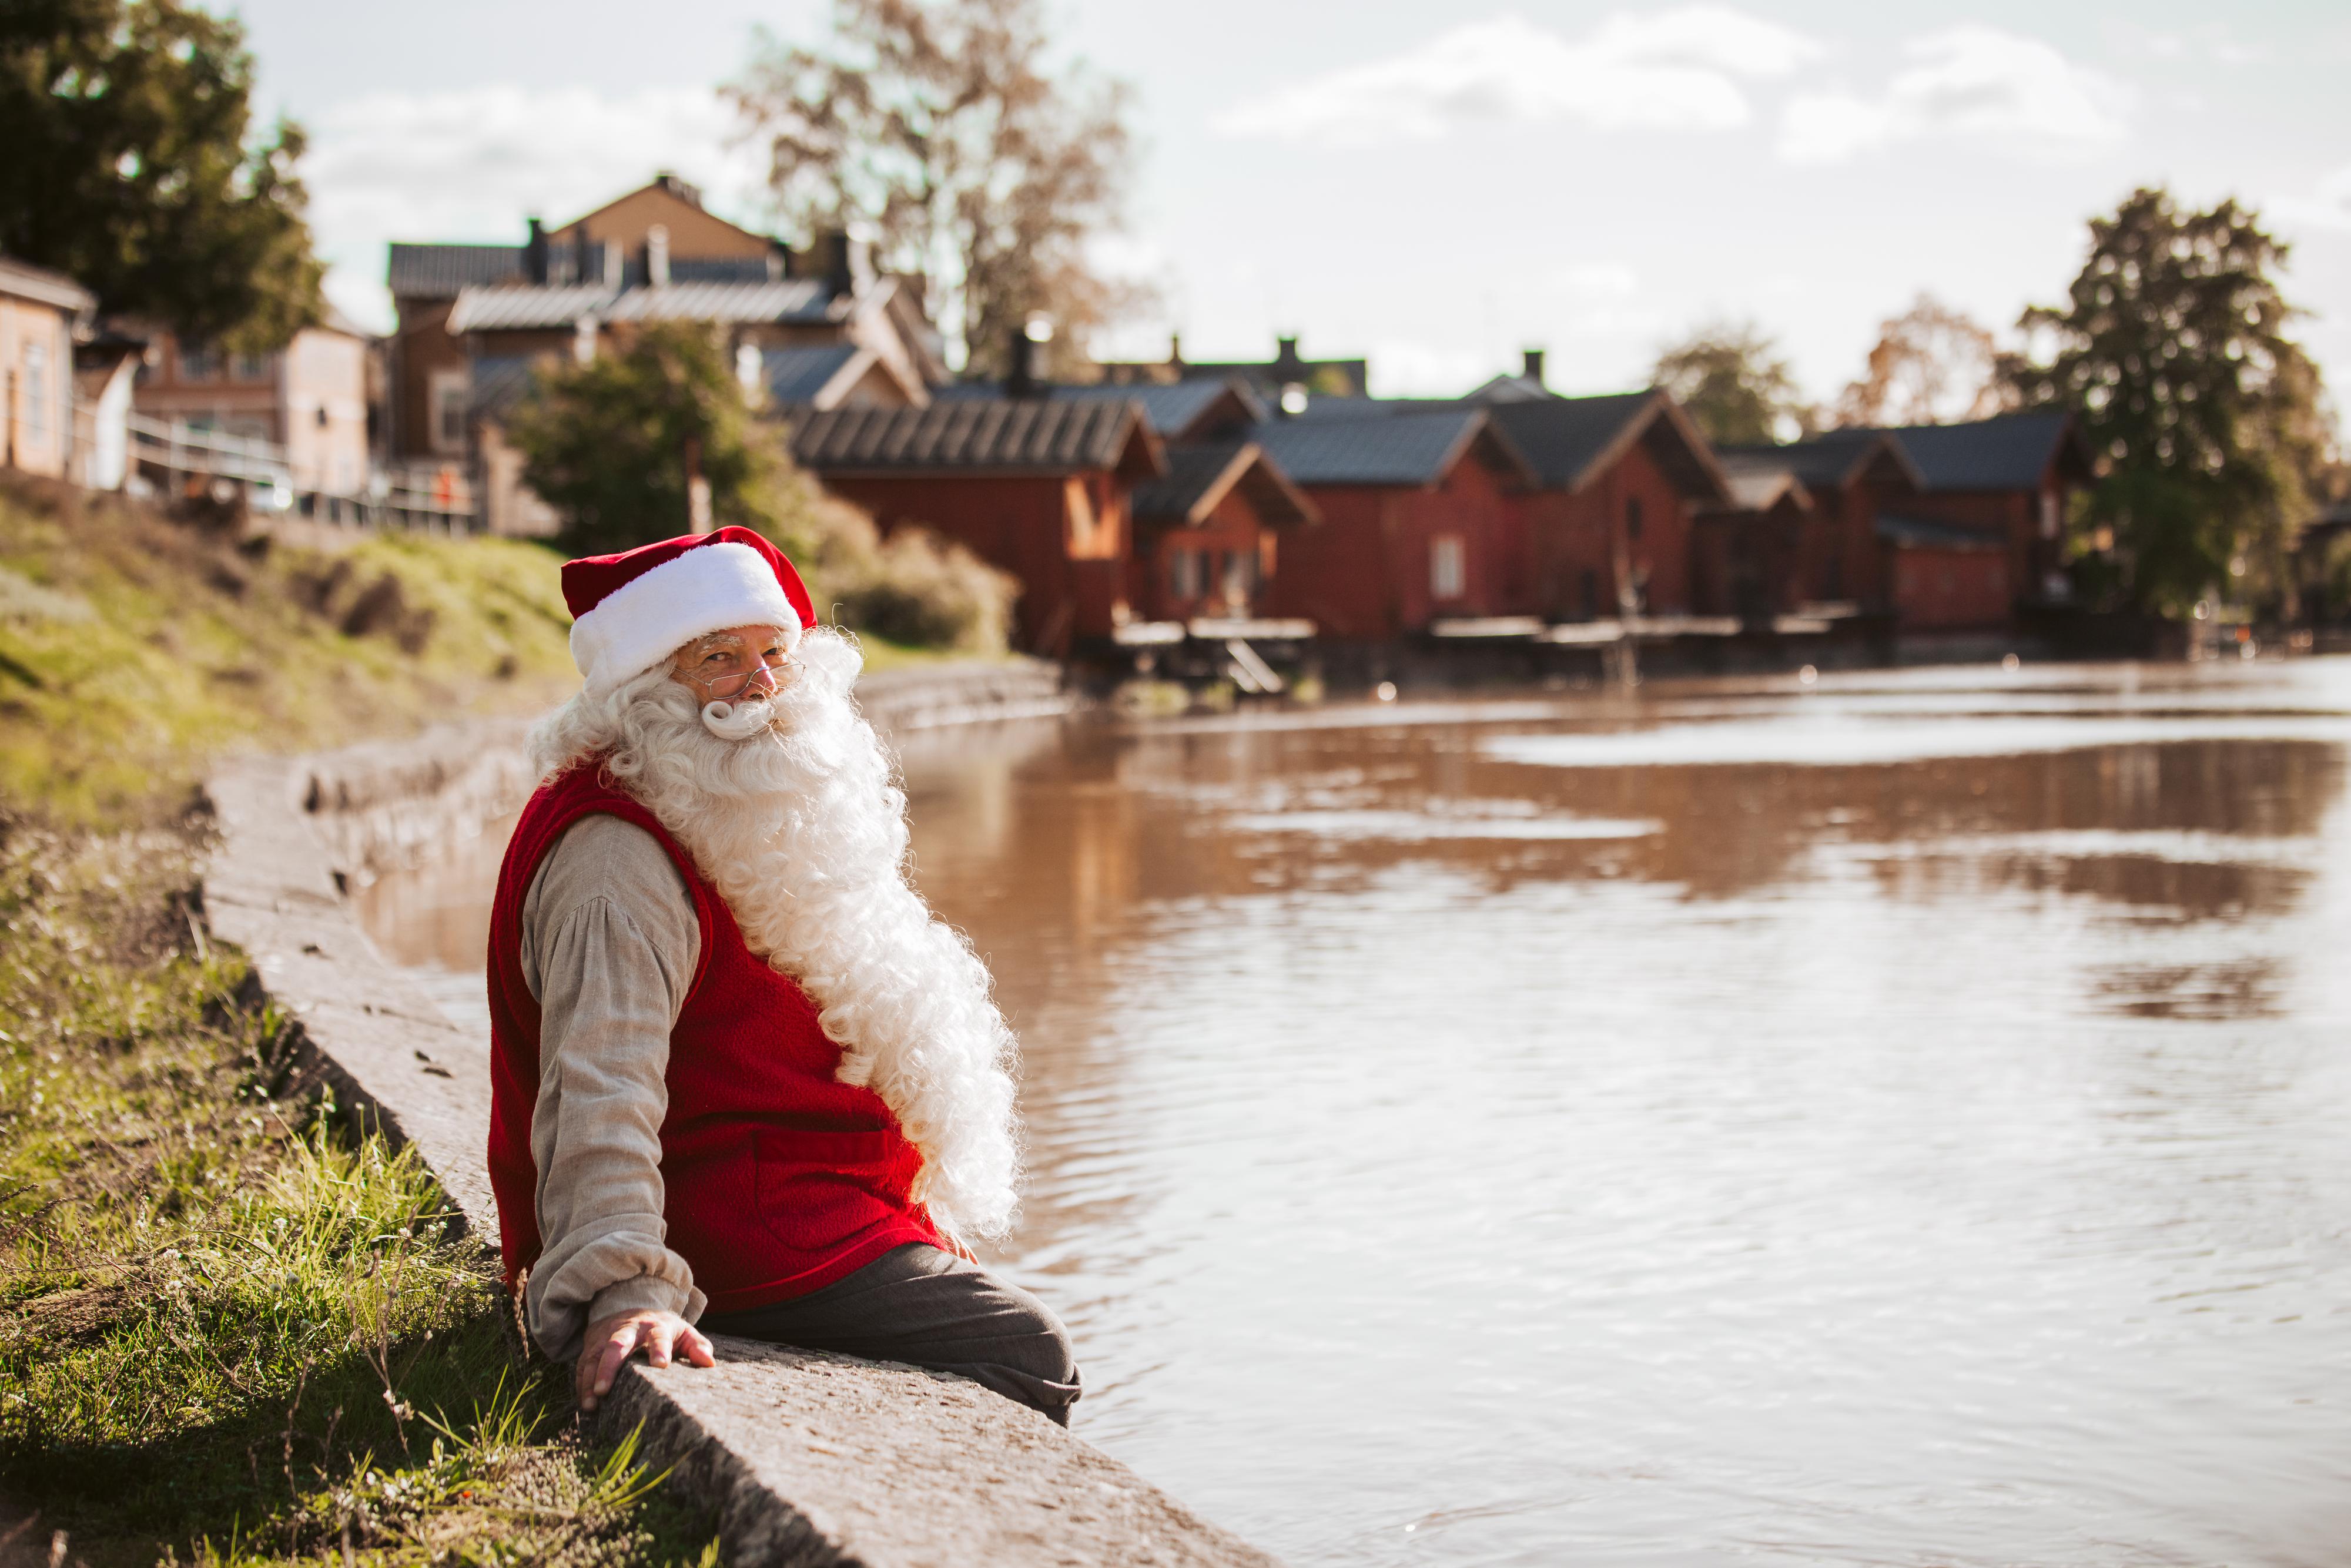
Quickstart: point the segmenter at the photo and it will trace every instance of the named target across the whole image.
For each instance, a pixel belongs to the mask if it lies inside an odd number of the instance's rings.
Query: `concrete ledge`
[[[1110,1458],[1039,1416],[959,1378],[721,1338],[716,1369],[627,1367],[606,1408],[643,1427],[645,1456],[718,1510],[726,1560],[734,1565],[1005,1565],[1099,1563],[1268,1568],[1273,1559],[1186,1510]],[[204,878],[205,917],[214,931],[251,956],[266,992],[291,1013],[345,1105],[421,1153],[475,1235],[493,1240],[496,1219],[486,1171],[488,1041],[455,1028],[371,946],[340,895],[338,880],[415,838],[435,818],[444,832],[500,799],[499,767],[470,729],[394,747],[360,748],[303,762],[246,761],[224,768],[208,786],[223,841]]]

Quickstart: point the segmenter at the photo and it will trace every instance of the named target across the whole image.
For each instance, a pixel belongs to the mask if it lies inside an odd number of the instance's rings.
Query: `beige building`
[[[132,392],[135,413],[152,421],[267,442],[284,448],[289,483],[298,490],[354,497],[365,492],[370,476],[369,377],[372,341],[369,334],[330,311],[327,323],[302,329],[283,350],[267,353],[231,353],[182,341],[169,331],[154,330]]]
[[[0,464],[19,471],[57,478],[68,477],[74,443],[74,348],[77,330],[87,327],[95,307],[95,298],[67,276],[0,256]]]
[[[552,231],[531,219],[522,246],[393,244],[387,275],[399,319],[390,355],[391,451],[397,461],[463,464],[479,478],[486,527],[498,533],[548,532],[556,519],[520,483],[520,458],[503,439],[503,423],[545,366],[587,360],[650,322],[697,321],[719,336],[753,405],[924,405],[948,376],[940,342],[913,289],[872,273],[862,248],[837,235],[806,254],[708,214],[693,186],[667,174]]]

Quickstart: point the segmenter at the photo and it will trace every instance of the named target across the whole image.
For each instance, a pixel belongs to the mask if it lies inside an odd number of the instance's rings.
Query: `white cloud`
[[[1917,63],[1895,73],[1883,93],[1873,97],[1840,91],[1799,95],[1786,108],[1779,144],[1780,155],[1794,162],[1835,162],[1905,141],[1932,139],[1986,141],[2028,154],[2065,157],[2111,146],[2125,136],[2126,91],[2094,70],[2075,65],[2046,43],[1989,27],[1970,25],[1913,41],[1906,50]]]
[[[526,216],[537,214],[553,224],[568,221],[668,170],[702,187],[712,210],[739,220],[757,215],[764,163],[757,149],[732,144],[737,127],[732,111],[707,89],[664,89],[612,98],[584,88],[538,91],[494,86],[444,94],[378,93],[346,101],[316,120],[303,174],[311,196],[310,216],[320,253],[333,265],[328,291],[339,305],[368,326],[387,327],[391,313],[383,285],[387,240],[520,243]]]
[[[2309,193],[2281,194],[2267,202],[2265,215],[2294,225],[2336,232],[2351,232],[2351,163],[2321,177]]]
[[[1602,129],[1729,129],[1748,122],[1751,110],[1737,78],[1781,77],[1822,52],[1819,45],[1793,31],[1719,5],[1698,5],[1652,15],[1619,13],[1575,41],[1510,15],[1455,28],[1405,54],[1322,75],[1228,110],[1210,122],[1219,134],[1353,146],[1437,138],[1475,123],[1529,124],[1572,119]]]

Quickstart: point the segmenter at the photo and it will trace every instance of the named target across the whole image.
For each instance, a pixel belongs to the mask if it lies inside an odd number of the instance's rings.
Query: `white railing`
[[[273,442],[133,413],[126,417],[130,472],[167,496],[183,496],[207,486],[228,500],[242,487],[246,505],[256,511],[298,515],[325,523],[457,534],[478,530],[477,488],[466,468],[455,464],[410,463],[375,469],[363,494],[340,494],[297,483],[284,447]]]

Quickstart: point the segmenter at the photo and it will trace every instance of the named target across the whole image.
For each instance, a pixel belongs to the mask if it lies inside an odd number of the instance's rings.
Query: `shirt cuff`
[[[598,1291],[586,1309],[583,1327],[617,1314],[643,1311],[670,1312],[692,1322],[701,1315],[705,1303],[703,1293],[693,1287],[647,1273],[615,1282]]]

